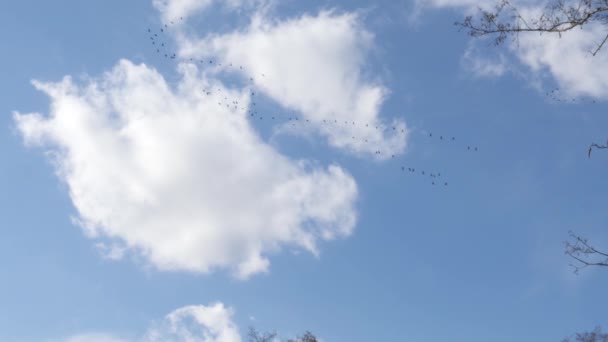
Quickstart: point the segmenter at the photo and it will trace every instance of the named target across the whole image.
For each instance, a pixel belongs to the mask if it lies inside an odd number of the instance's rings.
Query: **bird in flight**
[[[588,158],[590,158],[591,154],[593,148],[602,149],[608,149],[608,140],[606,144],[607,145],[601,145],[594,143],[591,144],[588,150]]]

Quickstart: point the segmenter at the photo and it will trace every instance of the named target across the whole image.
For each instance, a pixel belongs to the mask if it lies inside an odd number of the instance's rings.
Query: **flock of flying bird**
[[[332,128],[359,127],[371,130],[376,130],[380,133],[390,132],[404,135],[408,133],[405,129],[394,126],[386,127],[377,123],[363,122],[333,118],[328,118],[315,122],[310,119],[297,116],[286,116],[278,114],[265,114],[257,111],[255,99],[256,93],[251,90],[251,106],[247,113],[251,120],[264,120],[276,123],[276,125],[287,125],[293,128],[304,127],[301,125],[320,125]],[[149,28],[147,30],[151,44],[155,52],[162,57],[168,60],[173,60],[177,59],[177,54],[169,49],[170,44],[166,36],[167,31],[176,23],[172,21],[156,30]],[[440,172],[419,169],[402,165],[400,167],[401,172],[406,172],[413,175],[418,175],[430,178],[430,184],[434,186],[437,185],[448,186],[448,182],[444,178]],[[218,106],[236,110],[239,109],[240,102],[225,96],[218,102]],[[438,140],[445,143],[456,144],[456,137],[445,135],[434,135],[428,131],[427,136],[429,139]],[[216,65],[221,68],[222,64],[213,60],[196,60],[190,57],[190,62],[205,66]],[[352,139],[361,143],[371,143],[368,136],[359,136],[353,135]],[[470,152],[477,152],[479,147],[472,145],[466,145],[466,150]],[[215,95],[213,89],[202,89],[203,94],[208,96]],[[255,80],[251,77],[249,80],[253,88],[255,85]],[[224,67],[237,68],[237,66],[230,63]],[[377,155],[382,155],[383,151],[377,150],[373,153]],[[243,66],[238,65],[238,69],[243,71]],[[395,155],[391,154],[391,159],[396,159]],[[183,17],[178,19],[183,22]],[[260,77],[266,77],[262,73]],[[222,91],[219,88],[215,91]]]
[[[567,97],[561,93],[559,88],[555,88],[550,91],[545,92],[545,96],[556,102],[561,103],[579,104],[588,103],[595,104],[597,100],[585,98]]]

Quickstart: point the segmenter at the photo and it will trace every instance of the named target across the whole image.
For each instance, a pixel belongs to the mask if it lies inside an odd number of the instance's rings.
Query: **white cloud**
[[[114,336],[110,334],[102,333],[89,333],[85,334],[81,334],[72,336],[65,339],[65,342],[126,342],[127,340]]]
[[[163,322],[156,327],[150,329],[144,338],[142,342],[171,342],[175,341],[192,342],[240,342],[241,338],[237,326],[232,322],[233,310],[225,307],[222,303],[217,303],[211,306],[204,306],[200,305],[183,307],[172,312],[166,316]]]
[[[357,186],[351,176],[335,164],[324,168],[309,162],[290,160],[262,141],[249,124],[246,112],[250,101],[248,92],[226,89],[220,82],[202,76],[194,65],[182,64],[180,68],[183,78],[173,90],[153,68],[123,60],[111,71],[85,85],[77,85],[68,76],[60,83],[34,83],[37,88],[51,96],[51,115],[14,113],[14,119],[27,144],[45,147],[50,153],[58,175],[68,186],[72,201],[79,214],[77,220],[88,236],[104,244],[110,258],[121,258],[124,253],[138,255],[157,269],[208,272],[218,268],[228,268],[241,279],[269,269],[268,254],[276,252],[283,246],[297,246],[317,254],[317,241],[349,236],[357,220],[354,205],[357,194]],[[239,106],[227,108],[225,97],[238,101]],[[208,96],[201,89],[214,89]]]
[[[555,34],[521,33],[516,40],[507,40],[508,49],[528,72],[530,81],[537,84],[539,80],[546,80],[548,75],[558,85],[561,94],[571,96],[588,96],[598,98],[608,98],[608,54],[605,49],[593,57],[591,53],[606,36],[605,24],[594,22],[564,33],[560,36]],[[496,0],[485,0],[480,2],[467,0],[430,0],[419,2],[429,7],[443,8],[453,7],[462,9],[465,14],[477,15],[479,6],[489,9],[498,4]],[[468,49],[464,57],[473,73],[492,74],[497,76],[504,73],[506,64],[504,59],[499,63],[488,63],[488,59],[480,54],[470,55]],[[545,10],[545,1],[520,0],[510,2],[528,22],[533,22],[532,18],[539,18]]]
[[[576,29],[563,34],[561,38],[555,35],[540,35],[536,34],[520,35],[519,44],[510,46],[512,50],[523,64],[530,68],[537,75],[549,73],[559,85],[561,92],[573,96],[588,96],[598,98],[608,98],[608,51],[603,50],[593,57],[591,53],[606,35],[605,24],[589,24],[583,29]]]
[[[162,19],[164,22],[177,21],[181,18],[186,18],[195,13],[203,10],[212,4],[213,0],[153,0],[153,4],[161,14]]]
[[[70,337],[51,341],[72,342],[122,342],[126,341],[143,342],[241,342],[242,338],[239,332],[239,327],[233,322],[234,310],[220,302],[208,306],[198,305],[186,306],[175,310],[164,317],[161,321],[153,323],[141,336],[128,339],[124,339],[109,333],[92,333],[75,335]],[[280,341],[279,336],[272,341]],[[324,340],[318,337],[319,342]]]
[[[416,5],[420,7],[433,8],[458,8],[467,12],[472,13],[479,9],[488,10],[493,9],[500,5],[502,1],[500,0],[416,0]],[[549,1],[541,0],[509,0],[509,4],[521,8],[539,7],[544,6]]]
[[[479,0],[420,0],[417,2],[421,5],[437,7],[475,7],[482,6],[486,7],[497,2],[492,0],[485,0],[487,1]]]
[[[182,20],[186,20],[190,17],[205,10],[216,2],[221,4],[230,9],[239,9],[246,5],[253,5],[257,3],[262,3],[268,0],[152,0],[154,7],[160,12],[162,21],[166,23],[172,22],[181,24]]]
[[[241,338],[238,327],[232,322],[233,310],[227,307],[222,303],[216,303],[209,306],[197,305],[193,305],[180,308],[168,314],[161,322],[152,325],[142,337],[133,339],[130,341],[149,342],[241,342]],[[75,335],[62,340],[66,342],[125,342],[126,340],[107,333],[91,333]]]
[[[283,20],[272,20],[258,13],[246,29],[222,35],[211,34],[200,39],[182,35],[179,40],[181,58],[217,58],[223,66],[214,72],[238,72],[248,80],[252,79],[257,88],[284,107],[298,111],[315,126],[318,132],[327,138],[331,145],[356,153],[370,154],[382,159],[403,151],[406,144],[407,130],[402,120],[384,124],[379,116],[382,104],[389,92],[380,82],[369,79],[365,74],[367,55],[373,47],[373,35],[362,27],[358,16],[353,13],[338,14],[332,11],[322,11],[316,16],[309,15]],[[337,121],[339,125],[329,125],[322,120]]]
[[[507,70],[507,64],[506,59],[503,54],[498,54],[500,55],[490,57],[480,52],[478,48],[476,48],[474,44],[471,44],[464,54],[462,60],[463,66],[476,77],[494,78],[502,76]]]

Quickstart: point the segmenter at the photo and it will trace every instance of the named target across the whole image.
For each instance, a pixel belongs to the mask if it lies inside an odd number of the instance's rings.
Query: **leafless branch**
[[[257,332],[253,327],[250,327],[248,333],[249,342],[274,342],[277,336],[277,332],[269,333],[267,332],[262,334],[262,333]]]
[[[601,327],[597,326],[593,331],[589,332],[577,333],[574,338],[574,341],[569,338],[562,340],[562,342],[572,342],[570,341],[577,342],[608,342],[608,333],[602,333]]]
[[[603,39],[601,43],[597,45],[595,49],[592,51],[592,55],[595,56],[601,49],[605,44],[608,39],[608,33]]]
[[[290,339],[286,342],[318,342],[318,341],[315,336],[311,333],[309,332],[305,332],[304,335],[300,336],[295,339]]]
[[[565,253],[577,262],[571,265],[574,269],[574,273],[577,274],[580,270],[589,266],[604,266],[608,267],[608,253],[599,250],[590,244],[587,239],[570,232],[571,241],[565,242]]]
[[[608,149],[608,140],[606,144],[607,145],[601,145],[594,143],[593,143],[589,146],[588,153],[588,158],[592,157],[591,156],[591,153],[594,148],[599,149]]]
[[[496,45],[503,43],[510,34],[516,39],[519,34],[527,32],[548,33],[561,34],[578,27],[581,28],[585,25],[592,22],[600,22],[608,27],[608,0],[581,0],[577,1],[557,0],[552,4],[546,7],[542,14],[536,18],[525,18],[516,7],[507,0],[502,0],[492,11],[479,9],[479,17],[467,16],[463,21],[454,23],[461,28],[467,30],[471,36],[476,37],[491,35],[497,35],[494,41]],[[608,33],[591,53],[595,56],[602,48],[608,40]]]
[[[260,333],[256,330],[250,326],[248,334],[249,342],[276,342],[280,341],[276,332],[268,333]],[[299,336],[294,339],[289,339],[284,342],[318,342],[317,338],[310,332],[306,331],[303,335]]]

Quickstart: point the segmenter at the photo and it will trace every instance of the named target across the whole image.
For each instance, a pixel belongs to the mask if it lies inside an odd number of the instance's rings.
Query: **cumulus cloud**
[[[603,51],[593,57],[591,53],[606,36],[605,24],[594,22],[566,32],[560,36],[555,34],[521,33],[516,41],[507,41],[508,49],[514,57],[513,61],[519,62],[526,70],[530,71],[530,80],[534,82],[549,78],[557,84],[563,95],[574,96],[586,96],[598,98],[608,98],[608,55]],[[460,8],[464,13],[476,15],[479,7],[489,9],[500,2],[492,0],[485,0],[480,2],[467,0],[429,0],[420,2],[426,7],[444,8],[449,7]],[[464,57],[473,72],[498,76],[504,73],[506,64],[504,59],[499,63],[488,63],[488,59],[480,54],[472,55],[467,52]],[[511,2],[528,22],[533,22],[532,18],[539,18],[546,9],[546,2],[520,0]]]
[[[180,308],[167,315],[163,321],[157,326],[150,329],[147,333],[142,342],[166,342],[170,341],[207,342],[240,342],[241,338],[237,326],[232,322],[233,310],[225,307],[221,302],[210,306],[188,306]]]
[[[541,76],[547,73],[554,78],[563,93],[573,96],[588,96],[598,98],[608,98],[608,51],[602,51],[593,57],[591,53],[606,35],[606,25],[595,23],[587,26],[583,29],[575,29],[559,37],[555,35],[520,35],[518,45],[512,45],[511,49],[522,63],[528,67],[536,74]]]
[[[258,136],[248,122],[249,93],[243,90],[226,89],[220,82],[205,77],[193,64],[180,65],[182,77],[175,87],[169,86],[161,75],[152,68],[122,60],[109,73],[80,85],[68,77],[57,83],[33,82],[36,88],[49,95],[51,102],[50,115],[14,113],[14,121],[26,144],[46,148],[58,175],[68,186],[71,199],[78,213],[76,220],[90,238],[97,240],[113,259],[136,254],[156,269],[208,272],[218,268],[228,268],[240,279],[269,270],[268,254],[276,252],[283,246],[299,247],[317,253],[319,240],[329,240],[350,235],[357,219],[354,204],[357,194],[356,183],[349,174],[336,165],[322,167],[311,162],[292,160],[280,154]]]
[[[270,19],[262,14],[256,14],[247,28],[222,35],[210,34],[202,38],[183,35],[179,36],[180,56],[185,59],[216,58],[224,66],[216,68],[214,72],[237,72],[247,80],[251,80],[258,89],[284,107],[300,112],[332,146],[345,149],[358,154],[370,154],[380,158],[385,158],[403,151],[406,144],[407,130],[404,121],[383,122],[380,117],[381,105],[390,92],[378,81],[365,76],[365,68],[369,51],[373,48],[373,35],[363,27],[357,14],[323,11],[315,15],[308,15],[282,20]]]
[[[130,341],[147,342],[241,342],[242,340],[237,326],[233,323],[232,318],[234,313],[232,308],[227,307],[222,303],[219,302],[209,306],[197,305],[193,305],[180,308],[166,315],[164,319],[150,327],[142,337],[133,339]],[[90,333],[75,335],[62,340],[66,342],[121,342],[128,341],[111,334],[103,333]]]

